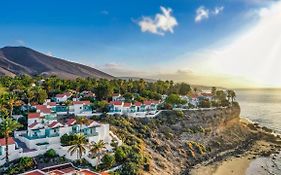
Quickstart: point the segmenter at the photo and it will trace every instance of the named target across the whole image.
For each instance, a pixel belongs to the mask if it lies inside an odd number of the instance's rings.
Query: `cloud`
[[[209,9],[208,9],[203,6],[199,7],[196,11],[195,23],[196,22],[200,22],[204,19],[208,19],[209,17]]]
[[[224,7],[223,6],[217,7],[216,7],[213,9],[209,9],[203,6],[200,6],[196,11],[195,22],[199,23],[200,22],[203,20],[205,20],[209,18],[211,16],[216,16],[220,14],[224,9]]]
[[[161,6],[160,8],[162,13],[157,13],[154,18],[154,19],[150,17],[142,17],[142,18],[138,23],[138,24],[140,27],[142,32],[148,32],[159,35],[165,35],[166,32],[174,33],[174,27],[175,27],[179,24],[174,16],[172,16],[172,9],[170,8],[166,8]]]
[[[281,71],[280,67],[281,63],[281,34],[280,36],[281,22],[280,18],[281,14],[281,2],[279,1],[266,8],[262,8],[257,11],[254,24],[249,28],[238,34],[227,43],[223,42],[221,45],[214,48],[208,48],[208,50],[204,52],[200,51],[192,56],[182,58],[180,59],[191,60],[180,64],[188,64],[198,71],[209,74],[214,73],[238,77],[244,77],[245,79],[252,80],[257,86],[281,87]]]
[[[224,9],[224,7],[222,6],[218,7],[215,7],[213,11],[212,12],[213,15],[217,15],[221,13]]]

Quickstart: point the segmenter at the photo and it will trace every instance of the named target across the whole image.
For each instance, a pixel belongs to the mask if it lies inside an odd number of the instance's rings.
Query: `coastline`
[[[241,123],[248,125],[253,131],[260,134],[260,138],[255,140],[251,143],[244,145],[242,150],[238,149],[233,150],[232,154],[223,154],[217,157],[216,160],[209,162],[204,162],[197,165],[192,168],[190,172],[191,175],[231,175],[236,174],[243,175],[255,173],[254,171],[259,168],[265,171],[265,174],[268,170],[258,162],[262,162],[258,159],[275,159],[276,155],[280,154],[281,150],[281,144],[280,135],[273,132],[269,128],[261,127],[257,124],[248,119],[244,118],[240,118]],[[256,166],[260,167],[254,168],[250,168],[254,161],[256,161]],[[271,166],[276,166],[275,164]]]

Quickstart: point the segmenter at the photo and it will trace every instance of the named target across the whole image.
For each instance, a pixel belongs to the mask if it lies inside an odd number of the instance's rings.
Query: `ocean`
[[[265,126],[272,129],[281,134],[281,90],[268,90],[264,89],[266,90],[240,90],[236,91],[237,99],[240,105],[241,109],[241,117],[243,117],[251,120],[258,123],[263,126]]]
[[[281,134],[281,90],[264,89],[262,90],[240,90],[236,91],[237,97],[237,101],[239,102],[241,109],[241,117],[243,117],[251,120],[251,121],[259,123],[261,126],[265,126],[272,129]],[[264,157],[258,158],[251,162],[250,166],[247,170],[246,175],[281,175],[281,154],[277,155],[273,155],[270,157]]]

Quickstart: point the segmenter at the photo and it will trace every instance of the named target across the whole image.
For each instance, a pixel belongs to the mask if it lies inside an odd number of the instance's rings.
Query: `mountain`
[[[4,75],[11,76],[17,75],[24,74],[32,76],[37,75],[43,75],[47,76],[51,75],[55,75],[61,78],[68,79],[72,79],[80,77],[84,78],[89,77],[111,79],[115,78],[108,74],[91,67],[84,65],[72,62],[62,59],[46,55],[37,51],[24,47],[5,47],[0,49],[0,75]]]

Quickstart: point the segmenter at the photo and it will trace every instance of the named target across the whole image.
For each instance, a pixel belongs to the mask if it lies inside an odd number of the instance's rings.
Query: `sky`
[[[276,0],[152,0],[117,1],[113,0],[62,0],[58,1],[54,0],[43,1],[33,0],[26,1],[18,0],[1,2],[0,21],[0,47],[9,46],[25,46],[53,56],[77,62],[102,70],[115,76],[126,77],[139,77],[157,79],[171,79],[175,81],[183,81],[193,84],[230,87],[281,87],[281,47],[281,2]]]

